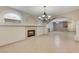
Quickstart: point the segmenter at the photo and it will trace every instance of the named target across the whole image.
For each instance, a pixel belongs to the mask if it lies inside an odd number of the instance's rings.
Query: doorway
[[[53,22],[53,30],[56,31],[67,31],[68,26],[68,22],[67,21],[64,21],[60,22]]]

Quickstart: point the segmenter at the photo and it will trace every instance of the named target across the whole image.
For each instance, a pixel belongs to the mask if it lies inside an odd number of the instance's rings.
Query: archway
[[[71,32],[75,31],[75,21],[70,18],[64,17],[59,17],[61,18],[57,18],[48,23],[48,27],[49,31],[73,31]]]

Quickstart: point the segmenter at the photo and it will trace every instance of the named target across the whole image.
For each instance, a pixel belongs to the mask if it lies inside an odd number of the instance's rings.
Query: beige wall
[[[18,27],[14,26],[16,27],[9,26],[5,27],[6,26],[1,26],[0,29],[0,46],[11,43],[21,40],[24,40],[25,38],[25,27]]]
[[[71,20],[68,24],[68,31],[73,31],[71,32],[76,31],[76,24],[74,20]]]
[[[65,13],[60,16],[62,16],[65,17],[63,16],[70,18],[70,20],[78,20],[79,18],[79,10],[75,10],[67,13]]]
[[[76,31],[75,40],[78,41],[79,41],[79,20],[77,21],[76,22]]]
[[[69,31],[76,31],[75,27],[76,25],[76,21],[79,20],[79,10],[74,10],[76,11],[72,11],[61,15],[58,17],[65,17],[69,19],[68,28]]]

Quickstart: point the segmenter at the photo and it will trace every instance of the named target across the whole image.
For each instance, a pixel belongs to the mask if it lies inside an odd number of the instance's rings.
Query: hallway
[[[22,41],[9,45],[1,47],[0,48],[0,52],[79,52],[79,43],[74,41],[74,33],[70,32],[54,32],[50,33],[48,35],[44,35],[36,37],[32,37],[25,39],[27,40]]]

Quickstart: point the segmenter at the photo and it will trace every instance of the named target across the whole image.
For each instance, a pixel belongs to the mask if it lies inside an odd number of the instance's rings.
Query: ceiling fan
[[[43,14],[37,18],[41,21],[43,22],[41,23],[48,23],[52,20],[56,18],[57,17],[54,17],[47,15],[46,10],[46,6],[43,6],[44,10]]]

